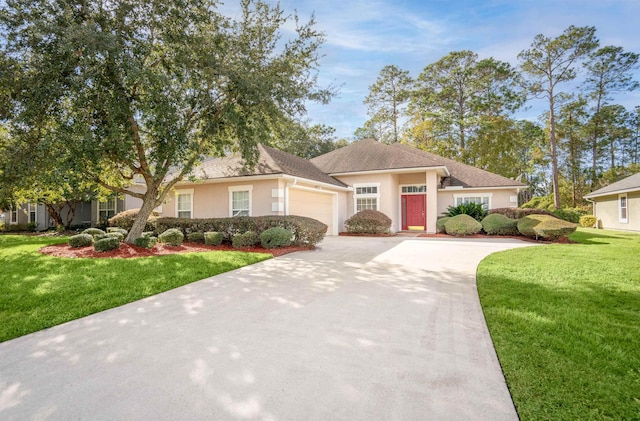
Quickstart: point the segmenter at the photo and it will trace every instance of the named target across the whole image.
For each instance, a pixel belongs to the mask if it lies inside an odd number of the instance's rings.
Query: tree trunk
[[[599,132],[599,123],[601,104],[601,97],[599,94],[596,105],[596,110],[594,115],[595,119],[594,124],[594,128],[592,142],[592,158],[591,181],[591,189],[593,190],[597,183],[597,166],[598,154]]]
[[[554,202],[554,206],[559,209],[560,207],[559,181],[558,170],[557,147],[555,128],[554,99],[552,88],[550,91],[549,95],[550,101],[550,115],[549,119],[550,133],[550,140],[552,164],[552,181]]]
[[[126,238],[125,242],[132,244],[135,239],[141,236],[147,222],[153,211],[164,198],[166,194],[166,189],[162,196],[158,197],[159,186],[155,185],[147,186],[147,190],[144,197],[142,205]]]
[[[65,203],[69,209],[67,213],[66,218],[64,225],[67,228],[69,228],[75,216],[76,211],[78,202],[73,201],[73,202],[66,201]]]
[[[46,207],[50,217],[54,220],[56,226],[64,225],[61,217],[60,212],[58,209],[56,209],[55,205],[49,204],[45,204]]]

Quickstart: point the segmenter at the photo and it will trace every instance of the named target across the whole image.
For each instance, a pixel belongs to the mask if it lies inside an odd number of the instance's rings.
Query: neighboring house
[[[135,206],[127,206],[124,199],[117,199],[114,197],[102,202],[96,200],[76,203],[75,212],[71,221],[70,226],[94,226],[104,224],[106,220],[117,213]],[[28,224],[36,223],[36,230],[41,231],[51,228],[55,228],[55,222],[45,204],[22,204],[9,209],[5,211],[4,223],[7,225],[17,225],[22,228],[26,228]],[[64,205],[61,212],[62,220],[66,221],[70,211],[68,206]]]
[[[184,181],[177,184],[173,192],[157,210],[161,216],[192,218],[227,217],[241,215],[257,216],[266,215],[300,215],[317,219],[328,225],[328,235],[335,235],[344,229],[344,221],[358,211],[365,209],[380,210],[392,219],[392,231],[419,230],[434,234],[437,219],[450,206],[468,202],[480,203],[487,209],[503,207],[516,207],[518,192],[527,188],[525,184],[402,144],[389,145],[370,140],[362,140],[310,160],[303,159],[260,144],[257,165],[251,170],[244,168],[240,156],[207,159],[193,171],[190,181]],[[125,209],[140,207],[142,201],[126,196]]]
[[[640,173],[638,173],[590,193],[583,197],[593,203],[593,213],[598,219],[598,227],[609,229],[614,229],[632,231],[640,231]]]

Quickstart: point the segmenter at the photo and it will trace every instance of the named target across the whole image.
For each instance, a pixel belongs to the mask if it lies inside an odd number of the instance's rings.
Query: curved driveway
[[[475,271],[480,260],[492,252],[529,245],[516,240],[473,240],[338,237],[325,239],[318,250],[291,254],[200,281],[159,295],[0,344],[0,419],[103,420],[129,419],[152,420],[221,420],[230,419],[293,420],[517,420],[480,307],[475,284]]]

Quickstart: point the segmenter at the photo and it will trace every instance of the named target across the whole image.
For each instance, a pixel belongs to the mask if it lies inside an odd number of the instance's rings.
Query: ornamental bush
[[[267,229],[260,234],[261,246],[267,249],[279,247],[285,247],[291,244],[292,235],[291,231],[278,227],[275,227]]]
[[[237,249],[239,248],[250,247],[255,246],[259,240],[259,236],[253,231],[248,231],[241,234],[235,234],[232,239],[232,246]]]
[[[593,227],[596,225],[597,221],[597,217],[593,215],[584,215],[579,218],[579,224],[584,227]]]
[[[106,238],[117,238],[120,240],[118,241],[123,241],[125,237],[125,235],[120,232],[108,232],[104,234],[98,234],[94,235],[94,240],[98,241],[98,240]]]
[[[108,219],[108,225],[112,227],[118,227],[130,231],[133,225],[134,220],[139,212],[140,208],[136,208],[121,212]],[[155,231],[155,227],[154,223],[157,218],[158,213],[154,211],[147,221],[145,225],[144,231]]]
[[[268,228],[277,227],[285,228],[293,233],[292,244],[313,246],[322,241],[329,227],[321,222],[311,218],[298,216],[273,216],[218,218],[195,219],[165,217],[156,219],[155,224],[159,233],[170,228],[179,228],[183,233],[196,232],[220,232],[225,242],[231,243],[234,235],[248,231],[253,231],[260,234]]]
[[[94,241],[93,236],[89,234],[79,234],[70,237],[68,241],[69,246],[73,248],[86,247],[92,245]]]
[[[94,244],[94,250],[100,252],[104,252],[117,249],[120,245],[120,240],[115,237],[108,237],[96,241]]]
[[[187,234],[187,240],[191,242],[200,243],[205,243],[205,240],[204,233],[200,232],[192,232]]]
[[[107,227],[106,230],[107,233],[114,233],[112,232],[121,233],[124,237],[125,235],[125,238],[128,233],[129,232],[125,229],[117,227]]]
[[[444,233],[446,232],[445,227],[445,223],[452,217],[444,216],[446,217],[441,217],[437,219],[436,224],[436,232],[439,233]]]
[[[363,210],[358,212],[344,222],[347,232],[352,233],[377,234],[385,234],[390,232],[392,222],[390,218],[383,213],[375,210]]]
[[[149,249],[149,248],[153,248],[157,243],[157,238],[152,236],[141,236],[143,237],[136,238],[134,241],[134,245],[138,247]]]
[[[445,229],[447,234],[451,235],[460,236],[471,235],[479,233],[482,229],[481,223],[476,220],[472,217],[466,214],[461,214],[454,216],[445,223]]]
[[[184,235],[180,229],[175,228],[171,228],[161,233],[158,237],[159,242],[168,244],[174,246],[180,246],[184,240]]]
[[[206,245],[217,246],[221,244],[223,240],[223,236],[222,233],[218,232],[209,231],[204,233],[204,241]]]
[[[504,216],[500,214],[490,214],[483,219],[481,223],[484,231],[489,235],[519,235],[517,227],[517,220],[511,219]]]
[[[536,214],[547,215],[554,216],[551,212],[545,209],[531,208],[526,209],[520,208],[496,208],[489,210],[488,214],[500,214],[508,218],[517,220],[526,216]]]
[[[552,216],[544,215],[529,215],[519,220],[517,224],[518,231],[523,235],[532,238],[550,240],[566,237],[575,231],[577,226],[576,224],[565,221]]]
[[[106,232],[98,228],[87,228],[80,233],[84,234],[88,234],[91,235],[95,237],[97,235],[102,235],[106,234]]]
[[[463,214],[470,216],[479,222],[485,217],[487,216],[487,211],[485,211],[482,205],[477,203],[463,203],[457,206],[448,206],[447,216],[452,217]]]

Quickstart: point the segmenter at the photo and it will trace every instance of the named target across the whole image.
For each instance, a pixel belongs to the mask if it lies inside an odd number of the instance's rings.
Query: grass
[[[570,238],[580,244],[549,245],[516,249],[494,254],[483,260],[478,269],[478,287],[483,310],[515,405],[522,420],[640,420],[640,235],[580,228]]]
[[[270,258],[270,254],[219,251],[200,253],[190,253],[131,259],[79,259],[44,256],[37,251],[42,247],[65,242],[68,238],[9,235],[0,235],[0,342],[134,301],[214,275]]]

